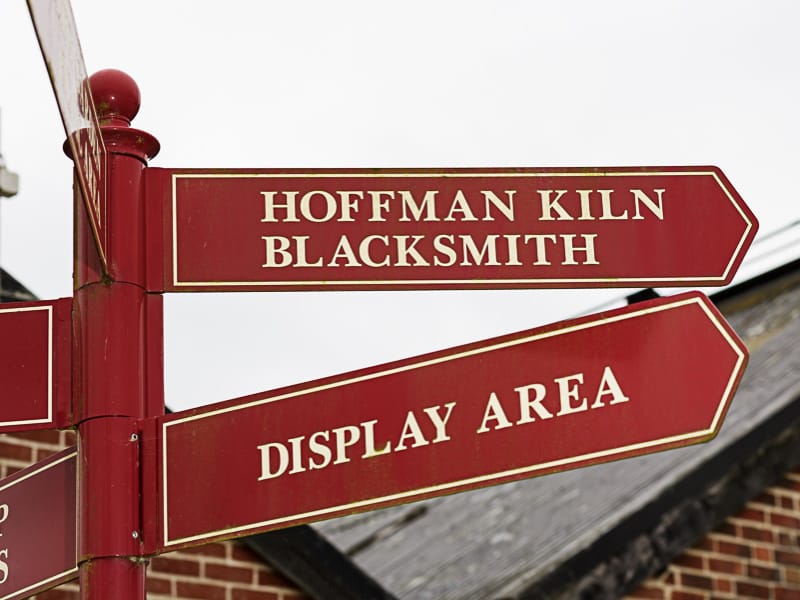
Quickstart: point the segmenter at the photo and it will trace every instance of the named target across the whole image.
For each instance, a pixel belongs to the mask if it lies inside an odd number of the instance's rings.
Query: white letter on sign
[[[289,222],[298,222],[299,220],[296,215],[296,208],[295,206],[297,191],[283,192],[287,202],[281,204],[275,203],[275,195],[279,192],[271,191],[261,193],[264,198],[264,217],[260,222],[277,222],[280,220],[276,217],[275,210],[276,208],[286,209],[286,216],[282,221]]]
[[[413,412],[408,411],[401,435],[399,440],[395,447],[396,452],[407,449],[406,440],[413,439],[412,448],[414,448],[430,444],[424,436]]]
[[[446,426],[451,414],[452,410],[456,403],[455,402],[451,402],[444,405],[446,412],[443,418],[438,413],[439,406],[425,408],[424,411],[430,419],[436,430],[436,436],[432,441],[432,443],[437,443],[442,441],[446,441],[450,439],[446,432]]]
[[[278,267],[282,267],[289,266],[292,262],[292,256],[288,249],[290,245],[290,240],[283,236],[261,236],[265,243],[266,254],[265,263],[261,266],[265,268]]]
[[[277,443],[270,443],[256,447],[261,453],[261,474],[259,481],[272,478],[277,477],[284,473],[288,466],[289,462],[289,455],[288,450],[284,444]],[[277,450],[278,465],[274,472],[271,468],[270,459],[271,449]]]
[[[557,416],[579,412],[587,410],[587,402],[586,398],[580,398],[580,393],[578,385],[583,384],[584,378],[582,373],[576,374],[554,379],[558,385],[561,410],[557,414]],[[573,405],[573,401],[578,401],[578,405]]]
[[[490,431],[488,426],[489,421],[496,421],[497,424],[492,428],[495,430],[511,427],[512,423],[508,420],[497,396],[495,392],[491,392],[484,412],[484,416],[480,427],[476,433],[484,433]]]
[[[326,222],[332,219],[335,215],[337,207],[337,203],[333,195],[323,190],[316,190],[308,192],[302,196],[300,203],[300,210],[303,217],[309,221],[317,223]],[[311,203],[315,196],[323,198],[324,213],[318,217],[314,215],[311,209]],[[317,206],[321,206],[319,202],[316,202]]]
[[[608,403],[611,405],[629,401],[629,397],[624,394],[610,366],[605,366],[600,384],[596,396],[595,401],[590,407],[594,408],[605,406],[601,398],[606,395],[611,395],[613,399]]]
[[[541,404],[545,397],[546,393],[546,389],[544,385],[536,383],[530,385],[519,387],[513,389],[518,393],[520,412],[520,418],[515,424],[522,424],[534,422],[535,418],[531,414],[531,409],[535,412],[540,419],[549,419],[554,416]],[[535,392],[532,400],[531,398],[531,391]]]
[[[644,219],[640,211],[640,204],[644,204],[659,220],[664,220],[663,209],[663,194],[666,189],[656,189],[652,190],[657,194],[657,201],[650,199],[642,190],[636,189],[629,190],[633,193],[635,202],[635,215],[632,219],[637,220]]]

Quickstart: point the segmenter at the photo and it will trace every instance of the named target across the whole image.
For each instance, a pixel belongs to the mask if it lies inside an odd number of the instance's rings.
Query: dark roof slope
[[[0,302],[28,301],[32,301],[36,299],[33,293],[26,288],[18,281],[4,270],[0,268]]]
[[[796,262],[737,290],[729,290],[720,296],[719,306],[751,350],[750,363],[718,437],[709,443],[412,504],[320,523],[317,528],[387,589],[403,599],[443,599],[616,597],[656,570],[720,519],[733,511],[784,469],[798,460],[797,423],[800,413],[800,314],[800,263]]]
[[[385,590],[311,527],[303,525],[247,537],[240,540],[273,568],[277,569],[296,584],[311,597],[323,600],[395,600],[393,596]]]

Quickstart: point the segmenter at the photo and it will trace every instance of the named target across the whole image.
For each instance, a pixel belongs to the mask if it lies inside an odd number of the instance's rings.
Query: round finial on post
[[[105,69],[95,73],[89,77],[90,88],[95,105],[99,122],[101,126],[129,127],[133,119],[139,111],[141,98],[139,87],[131,77],[122,71],[115,69]]]
[[[141,97],[138,85],[128,74],[116,69],[107,69],[96,72],[89,77],[89,84],[105,146],[108,152],[133,156],[145,162],[156,156],[161,146],[155,137],[148,133],[131,127],[131,122],[139,110]]]

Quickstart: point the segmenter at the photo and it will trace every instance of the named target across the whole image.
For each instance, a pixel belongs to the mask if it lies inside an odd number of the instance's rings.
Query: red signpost
[[[703,294],[689,293],[163,417],[163,291],[604,287],[720,285],[730,282],[755,234],[758,222],[718,168],[250,171],[171,170],[146,168],[160,146],[150,134],[128,127],[139,108],[138,86],[122,72],[105,71],[92,76],[92,100],[68,0],[27,0],[60,107],[83,201],[75,210],[75,298],[0,308],[0,338],[15,340],[0,347],[0,431],[71,426],[79,432],[79,450],[71,449],[0,481],[0,599],[22,598],[79,575],[82,599],[144,600],[147,556],[184,547],[704,441],[716,434],[744,370],[748,351]],[[94,103],[102,107],[102,129],[97,126]]]
[[[18,472],[0,481],[0,597],[4,600],[25,598],[78,576],[76,511],[77,507],[77,450],[73,447]]]
[[[606,287],[724,285],[731,280],[755,234],[758,223],[722,172],[716,167],[631,168],[383,170],[265,171],[148,169],[147,194],[158,198],[163,214],[152,214],[151,233],[163,228],[164,260],[154,255],[147,286],[154,291],[301,290]],[[163,242],[154,236],[151,245]]]
[[[332,517],[704,441],[715,435],[745,367],[747,349],[709,301],[700,293],[688,293],[338,376],[162,417],[153,438],[145,440],[144,453],[158,455],[159,475],[158,552]]]
[[[0,305],[0,348],[0,428],[0,432],[66,427],[70,425],[71,385],[71,299],[63,299],[55,301],[17,303]]]

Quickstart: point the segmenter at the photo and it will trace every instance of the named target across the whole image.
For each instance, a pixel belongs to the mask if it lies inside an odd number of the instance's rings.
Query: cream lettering
[[[441,234],[431,237],[424,235],[385,235],[371,234],[360,238],[341,235],[334,245],[317,243],[308,235],[289,236],[273,235],[262,236],[264,252],[262,266],[269,269],[322,267],[343,268],[364,267],[373,268],[396,267],[428,268],[432,267],[467,266],[498,267],[502,266],[525,267],[547,266],[556,263],[562,265],[600,265],[600,256],[597,247],[597,234],[581,234],[563,233],[558,235],[552,234],[491,234],[483,236]]]
[[[271,190],[259,192],[263,200],[263,216],[260,222],[269,223],[308,221],[312,223],[335,222],[353,222],[359,214],[364,213],[368,222],[384,222],[391,219],[401,222],[424,222],[493,221],[501,219],[512,223],[515,219],[514,199],[517,190],[466,192],[459,188],[449,194],[445,194],[440,190],[430,189],[415,193],[409,190],[314,190],[303,192],[296,190]],[[568,213],[556,206],[565,217],[569,218]]]
[[[643,205],[657,220],[664,221],[664,198],[665,188],[656,188],[650,191],[635,188],[626,190],[600,189],[596,190],[586,189],[537,190],[541,214],[538,220],[545,221],[579,220],[584,221],[644,220],[645,216],[641,209]],[[632,217],[630,208],[634,212]]]
[[[365,460],[388,454],[446,442],[451,440],[447,427],[457,402],[450,402],[445,404],[426,407],[419,411],[408,411],[401,423],[382,423],[376,419],[296,436],[283,441],[271,441],[256,447],[259,454],[260,471],[258,481],[273,479],[285,475],[294,475],[308,471],[324,469],[350,462],[355,459]]]
[[[495,272],[510,280],[548,277],[555,267],[608,266],[610,237],[607,226],[615,222],[664,221],[667,188],[621,188],[505,189],[465,189],[442,185],[442,189],[360,189],[265,190],[260,192],[259,221],[270,226],[262,236],[262,269],[321,269],[320,280],[337,280],[334,271],[403,269],[405,279],[440,277],[442,268],[465,273],[481,270],[479,279],[492,278]],[[562,270],[558,277],[582,277],[581,269]],[[325,226],[334,222],[346,224],[339,230]],[[282,223],[294,225],[290,228],[274,227]],[[596,221],[597,231],[586,230]]]
[[[498,394],[491,391],[485,407],[483,417],[477,432],[481,434],[507,428],[513,425],[522,425],[588,411],[627,402],[631,399],[625,394],[615,374],[610,366],[604,366],[597,385],[591,387],[589,391],[593,391],[594,402],[590,405],[584,392],[586,377],[584,373],[576,373],[555,378],[549,383],[538,382],[514,388],[517,395],[517,412],[512,415],[518,420],[512,424]],[[609,403],[604,402],[607,397]]]

